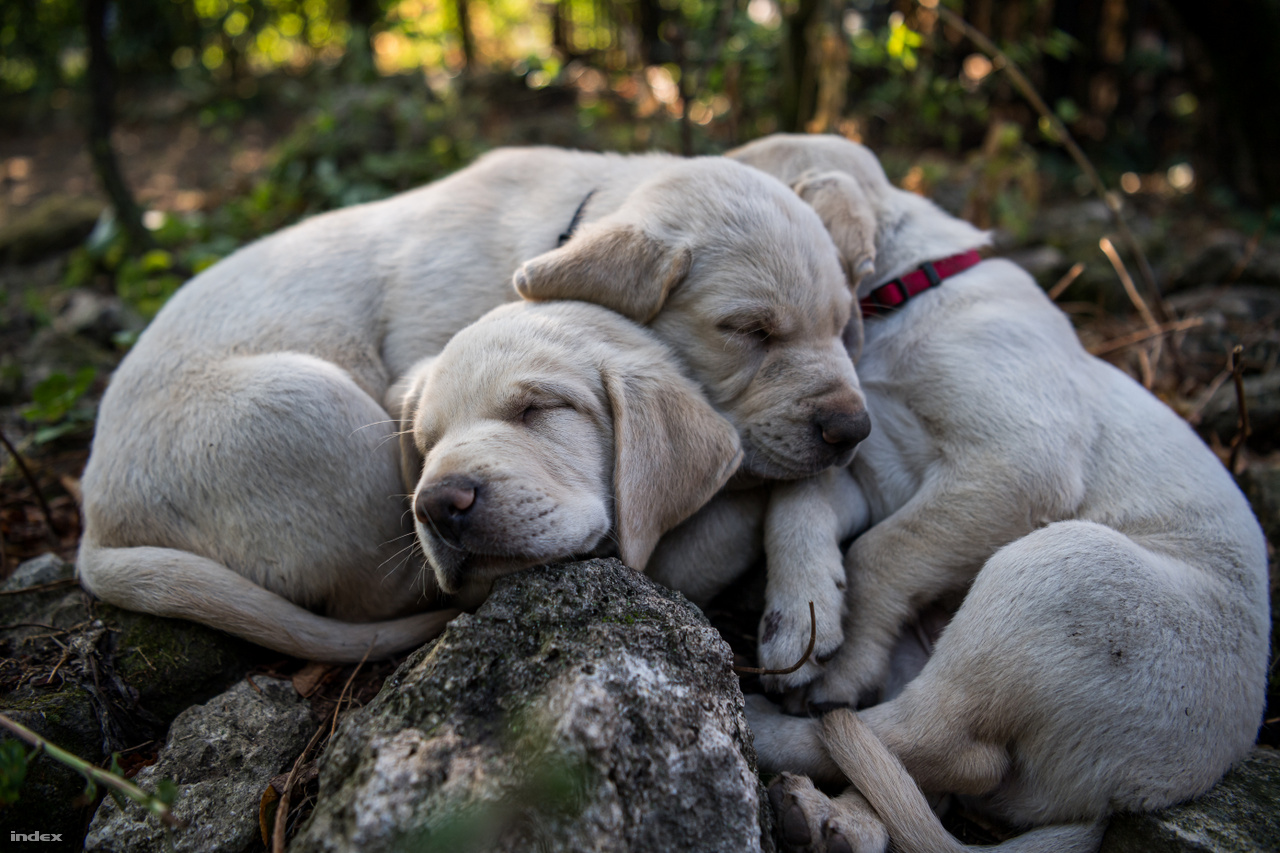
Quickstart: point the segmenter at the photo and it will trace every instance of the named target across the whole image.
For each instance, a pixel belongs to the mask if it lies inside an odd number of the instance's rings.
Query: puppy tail
[[[383,622],[351,623],[317,615],[258,585],[214,561],[184,551],[155,547],[105,548],[83,543],[77,561],[77,573],[83,587],[100,599],[123,608],[159,616],[181,618],[216,628],[279,652],[304,659],[344,663],[379,658],[421,644],[439,635],[459,610],[435,611]]]
[[[903,853],[963,853],[976,850],[989,850],[1001,853],[1096,853],[1106,825],[1102,822],[1048,826],[1035,829],[995,846],[972,847],[964,845],[946,831],[913,779],[901,763],[855,713],[841,708],[823,717],[822,738],[836,763],[849,780],[870,803],[886,826],[894,849]]]

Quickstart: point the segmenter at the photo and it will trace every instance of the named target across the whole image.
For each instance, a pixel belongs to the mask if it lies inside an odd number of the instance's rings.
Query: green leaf
[[[171,779],[163,778],[156,782],[154,794],[155,798],[165,805],[171,807],[176,800],[179,792],[176,784]]]
[[[89,365],[77,371],[74,377],[67,377],[65,373],[58,372],[51,375],[37,385],[32,392],[33,403],[22,408],[21,413],[24,419],[32,423],[56,424],[66,418],[74,406],[93,384],[97,374],[96,368]]]
[[[15,740],[6,740],[0,743],[0,805],[12,805],[19,800],[20,790],[26,775],[28,757],[26,750],[21,743]]]

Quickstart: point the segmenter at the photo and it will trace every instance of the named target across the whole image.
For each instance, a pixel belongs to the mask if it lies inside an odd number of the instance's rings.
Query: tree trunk
[[[455,0],[455,8],[464,60],[464,70],[471,71],[475,64],[475,50],[473,34],[470,26],[468,0]]]
[[[786,18],[782,63],[782,80],[779,107],[780,130],[787,132],[797,132],[803,129],[805,122],[809,119],[813,101],[811,89],[813,84],[808,52],[808,31],[819,10],[820,0],[800,0],[796,12]]]
[[[87,139],[95,169],[119,221],[127,235],[132,249],[136,251],[152,244],[150,234],[142,222],[141,212],[124,179],[111,142],[111,132],[114,122],[115,70],[107,43],[105,31],[107,0],[85,0],[84,19],[89,49]]]
[[[356,77],[363,80],[370,80],[376,77],[372,38],[374,26],[381,20],[381,9],[378,0],[348,0],[347,14],[352,33],[344,65],[354,69]]]

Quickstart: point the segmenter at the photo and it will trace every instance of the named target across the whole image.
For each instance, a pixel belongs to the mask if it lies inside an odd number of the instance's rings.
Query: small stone
[[[0,588],[5,591],[11,591],[41,585],[72,578],[74,574],[74,565],[63,560],[57,555],[50,552],[28,560],[20,564]]]
[[[123,811],[110,797],[104,799],[93,819],[84,847],[86,851],[145,853],[171,850],[180,853],[239,853],[261,845],[258,812],[261,795],[272,778],[290,768],[314,731],[315,724],[309,704],[295,692],[289,680],[257,677],[252,684],[244,680],[205,704],[187,709],[175,719],[156,763],[141,770],[133,781],[145,790],[153,790],[160,779],[175,781],[179,793],[172,812],[187,826],[168,831],[142,807],[130,801]]]

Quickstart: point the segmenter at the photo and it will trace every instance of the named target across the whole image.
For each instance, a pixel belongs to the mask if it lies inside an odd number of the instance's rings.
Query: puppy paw
[[[783,772],[769,787],[768,793],[777,822],[777,833],[783,850],[789,853],[884,853],[888,846],[888,833],[866,801],[851,789],[833,801],[816,789],[809,778]]]
[[[841,706],[868,707],[881,701],[889,664],[889,650],[873,643],[860,643],[854,638],[849,638],[839,649],[835,656],[825,665],[821,676],[813,680],[806,688],[809,707]]]
[[[803,604],[771,608],[762,617],[759,628],[759,642],[757,654],[761,667],[768,669],[788,669],[800,661],[808,648],[813,629],[806,600]],[[816,636],[812,654],[801,668],[785,675],[762,675],[762,682],[770,692],[780,692],[807,684],[822,674],[822,662],[833,656],[843,641],[842,620],[842,597],[834,594],[817,596],[813,599]]]

